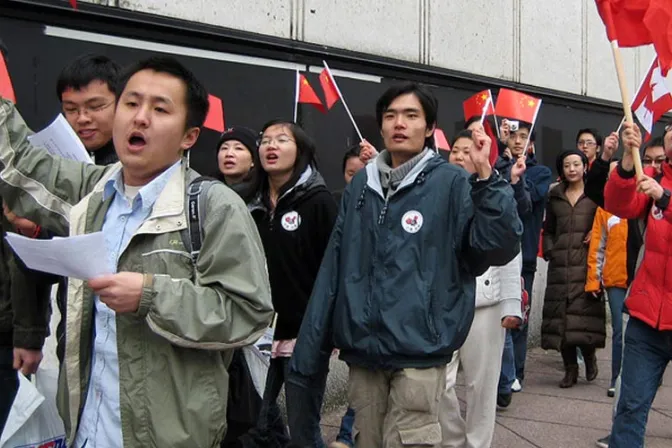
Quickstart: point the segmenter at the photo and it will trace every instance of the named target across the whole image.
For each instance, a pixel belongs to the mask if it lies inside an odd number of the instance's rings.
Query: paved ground
[[[534,349],[529,353],[525,387],[523,391],[514,395],[512,405],[505,411],[498,413],[496,430],[492,448],[583,448],[594,447],[596,440],[608,434],[610,429],[612,401],[606,394],[610,373],[610,349],[598,351],[600,375],[593,383],[586,382],[583,366],[580,373],[583,377],[575,387],[561,390],[557,385],[563,375],[562,361],[558,353]],[[667,372],[649,417],[646,444],[647,448],[672,448],[672,367]],[[334,441],[345,406],[341,404],[335,409],[326,409],[323,418],[323,432],[328,442]],[[464,389],[458,377],[458,394],[464,406]]]

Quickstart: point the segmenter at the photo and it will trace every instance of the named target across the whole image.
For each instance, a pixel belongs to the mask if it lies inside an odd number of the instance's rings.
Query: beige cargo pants
[[[357,448],[382,448],[439,447],[441,442],[441,429],[438,417],[440,400],[446,385],[446,366],[424,369],[406,369],[395,371],[369,370],[351,366],[348,389],[349,404],[355,411],[355,427],[359,430],[355,442]]]

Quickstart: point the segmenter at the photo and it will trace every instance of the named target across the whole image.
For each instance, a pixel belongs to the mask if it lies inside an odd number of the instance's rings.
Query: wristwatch
[[[670,203],[671,194],[670,190],[666,189],[664,189],[662,197],[658,200],[655,203],[656,206],[663,211],[667,209]]]

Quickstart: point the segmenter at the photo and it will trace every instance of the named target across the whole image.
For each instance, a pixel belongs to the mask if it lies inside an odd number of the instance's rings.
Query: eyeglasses
[[[277,145],[285,145],[290,142],[296,142],[290,138],[286,136],[278,136],[280,137],[268,138],[263,138],[260,142],[259,146],[262,147],[266,147],[272,145],[274,141]]]
[[[576,144],[580,147],[584,146],[589,148],[597,146],[596,141],[590,140],[579,140]]]
[[[642,164],[645,165],[661,165],[666,162],[666,158],[664,157],[657,158],[655,159],[651,159],[647,157],[646,157],[642,159]]]
[[[101,104],[88,105],[76,108],[69,108],[64,109],[64,114],[68,116],[77,116],[84,115],[89,116],[94,115],[101,112],[111,106],[116,101],[112,101],[107,103]]]

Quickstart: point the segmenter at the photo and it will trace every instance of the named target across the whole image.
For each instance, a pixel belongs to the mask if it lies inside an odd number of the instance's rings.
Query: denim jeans
[[[19,381],[17,371],[13,369],[13,348],[9,347],[0,347],[0,433],[1,435],[19,386]]]
[[[613,333],[612,338],[612,373],[610,387],[614,387],[620,371],[622,355],[623,308],[627,290],[623,288],[614,287],[606,289],[611,313],[611,317]]]
[[[320,424],[321,411],[328,373],[328,368],[320,374],[309,378],[292,371],[289,375],[285,385],[287,408],[291,440],[290,448],[324,448],[325,444],[322,438]]]
[[[511,331],[511,336],[513,347],[513,355],[515,370],[515,377],[522,382],[524,379],[524,373],[527,349],[528,331],[529,322],[525,322],[519,329]],[[535,275],[535,271],[528,271],[524,270],[522,273],[525,285],[525,289],[528,294],[530,309],[532,304],[532,292]]]
[[[353,432],[353,428],[355,417],[355,413],[352,408],[348,408],[346,412],[342,418],[340,430],[336,440],[352,448],[354,447]]]
[[[499,380],[498,393],[499,394],[507,395],[512,393],[511,388],[516,378],[514,351],[511,333],[511,330],[507,330],[506,333],[504,347],[502,355],[502,366]]]
[[[620,396],[609,442],[609,448],[636,448],[643,447],[648,414],[667,365],[672,359],[672,331],[659,331],[649,326],[636,318],[630,317],[626,328],[621,373],[621,381]]]

